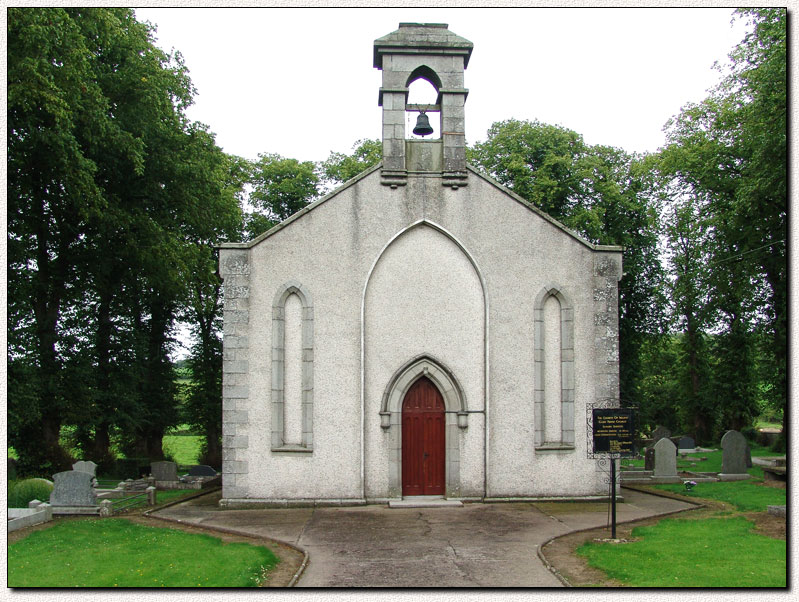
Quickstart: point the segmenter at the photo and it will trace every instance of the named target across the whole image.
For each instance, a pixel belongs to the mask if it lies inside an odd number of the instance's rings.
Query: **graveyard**
[[[220,476],[212,467],[201,465],[182,467],[171,461],[152,462],[150,473],[138,479],[128,478],[114,485],[112,479],[94,476],[98,465],[90,461],[78,461],[70,471],[57,472],[51,479],[37,478],[9,482],[9,503],[27,508],[9,508],[9,587],[256,587],[286,584],[293,574],[292,570],[274,570],[281,561],[274,542],[225,534],[209,535],[199,529],[164,523],[148,516],[154,510],[220,489]],[[296,560],[297,552],[281,548],[281,555]],[[34,495],[45,498],[28,500]]]
[[[678,446],[667,436],[649,444],[661,454],[667,449],[669,462],[645,459],[648,447],[621,461],[620,503],[624,503],[625,492],[634,490],[692,501],[697,506],[674,517],[647,519],[620,525],[616,540],[609,540],[608,528],[562,536],[546,544],[541,553],[568,585],[616,587],[785,587],[786,573],[786,481],[768,478],[770,468],[784,463],[770,449],[751,442],[735,447],[738,458],[726,458],[722,445],[678,450]],[[122,481],[112,488],[103,487],[108,480],[94,477],[94,462],[80,461],[71,470],[53,475],[53,489],[47,501],[33,500],[26,513],[47,515],[37,523],[30,522],[13,531],[9,528],[9,586],[14,587],[233,587],[286,585],[299,565],[296,551],[275,543],[193,529],[187,525],[165,524],[147,516],[153,509],[219,490],[216,475],[188,474],[210,472],[206,466],[182,471],[175,462],[153,462],[146,478]],[[651,483],[631,483],[627,475],[651,471]],[[546,512],[571,512],[577,503],[549,504]],[[115,501],[139,497],[143,502],[128,508],[114,508]],[[48,569],[33,574],[29,569],[36,558],[46,558]],[[225,571],[208,571],[205,566],[222,554]],[[106,549],[86,545],[85,540],[104,540]],[[29,479],[34,485],[47,487],[48,479]],[[106,561],[109,553],[128,562]],[[149,494],[157,495],[156,506],[150,505]],[[748,550],[731,558],[730,550]],[[654,470],[645,471],[647,461],[655,464]],[[73,570],[76,563],[85,568],[80,573]],[[277,558],[286,557],[283,567]]]
[[[616,540],[609,540],[607,529],[570,534],[550,543],[542,552],[573,587],[785,587],[787,574],[786,555],[786,490],[784,481],[772,480],[765,476],[771,464],[777,462],[770,448],[751,444],[752,466],[744,469],[747,477],[724,481],[716,477],[723,473],[723,450],[716,449],[680,454],[675,462],[677,481],[634,485],[624,479],[624,475],[644,468],[644,458],[622,460],[622,492],[631,489],[694,501],[698,506],[673,518],[651,519],[620,525]],[[707,475],[697,482],[697,474]]]

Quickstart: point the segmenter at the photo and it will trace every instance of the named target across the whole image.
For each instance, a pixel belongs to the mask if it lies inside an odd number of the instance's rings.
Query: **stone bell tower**
[[[374,41],[374,67],[383,71],[382,87],[379,92],[379,105],[383,107],[383,166],[381,176],[382,184],[394,187],[406,185],[408,174],[429,175],[440,175],[443,185],[455,188],[467,185],[465,149],[464,106],[468,90],[464,88],[464,75],[473,47],[471,42],[450,32],[446,24],[399,23],[399,29]],[[441,122],[441,137],[437,140],[412,140],[405,137],[405,112],[422,112],[439,113]],[[409,85],[418,79],[425,79],[436,89],[437,97],[435,105],[418,105],[408,104]]]

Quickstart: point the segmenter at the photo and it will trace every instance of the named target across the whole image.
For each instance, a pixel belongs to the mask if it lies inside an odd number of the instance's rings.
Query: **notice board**
[[[599,408],[592,411],[593,436],[593,451],[611,453],[624,455],[633,453],[634,421],[633,409],[627,408]]]

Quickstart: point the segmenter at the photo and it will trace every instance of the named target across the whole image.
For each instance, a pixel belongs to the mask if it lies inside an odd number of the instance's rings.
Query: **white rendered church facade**
[[[223,506],[378,503],[421,495],[461,500],[589,498],[607,496],[607,474],[591,456],[587,417],[592,406],[618,406],[618,280],[622,277],[621,248],[590,244],[465,162],[464,75],[473,45],[440,24],[401,24],[398,30],[374,42],[375,67],[382,70],[383,161],[250,242],[225,244],[220,250],[220,273],[224,280],[223,451]],[[407,139],[405,113],[423,110],[440,121],[440,137],[431,141]],[[419,77],[431,83],[439,93],[435,105],[408,105],[408,87]]]

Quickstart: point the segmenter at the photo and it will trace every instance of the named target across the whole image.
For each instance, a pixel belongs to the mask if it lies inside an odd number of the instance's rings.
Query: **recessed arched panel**
[[[284,451],[311,452],[313,447],[313,354],[314,318],[312,300],[308,290],[298,282],[288,282],[276,292],[272,310],[272,370],[271,411],[271,451]],[[290,414],[287,427],[287,409]]]
[[[303,365],[302,352],[302,302],[297,294],[292,294],[287,297],[284,306],[284,359],[283,363],[284,373],[283,391],[284,399],[284,445],[302,445],[302,369]]]
[[[535,341],[534,362],[535,397],[534,402],[534,433],[536,449],[574,447],[574,308],[568,296],[559,287],[547,286],[540,292],[535,301],[534,312]],[[558,342],[547,341],[547,332]],[[552,427],[559,424],[559,428]]]
[[[401,401],[406,391],[419,378],[426,376],[441,392],[446,408],[447,496],[458,496],[460,491],[460,447],[466,439],[472,447],[483,439],[484,431],[469,433],[467,399],[474,400],[478,412],[484,409],[487,396],[487,364],[486,323],[488,315],[484,282],[474,260],[458,241],[443,229],[427,221],[421,221],[407,228],[391,239],[375,261],[364,290],[362,321],[362,344],[364,431],[365,446],[372,450],[368,456],[372,465],[364,468],[374,486],[366,495],[384,496],[382,483],[387,479],[390,498],[401,493]],[[471,482],[485,469],[471,457],[468,468]]]

